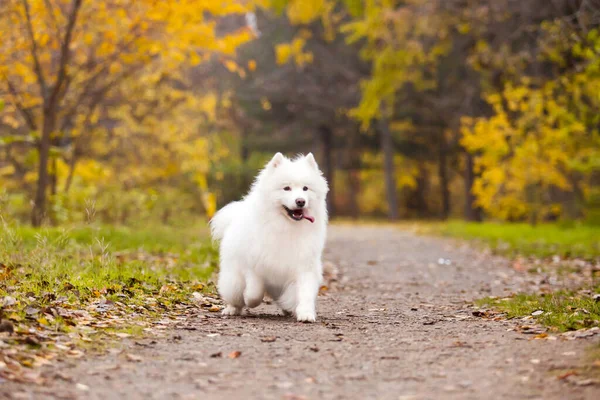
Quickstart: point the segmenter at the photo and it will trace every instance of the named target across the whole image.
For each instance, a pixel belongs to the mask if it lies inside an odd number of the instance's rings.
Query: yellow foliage
[[[261,105],[263,109],[267,111],[271,109],[271,104],[267,98],[261,98]]]
[[[275,49],[276,51],[276,59],[278,64],[280,65],[288,63],[292,58],[296,64],[301,67],[313,61],[313,54],[310,52],[305,52],[304,47],[307,41],[302,37],[297,37],[290,43],[285,43],[277,45]]]
[[[584,125],[569,107],[569,100],[556,95],[560,85],[551,81],[541,88],[535,87],[530,79],[524,79],[521,85],[506,84],[503,91],[489,95],[487,100],[496,113],[488,118],[462,118],[462,146],[476,155],[475,168],[479,175],[472,188],[478,204],[491,215],[503,219],[523,218],[532,214],[539,216],[560,211],[559,205],[545,200],[545,194],[552,187],[567,191],[573,190],[569,177],[574,165],[573,160],[580,159],[585,148],[591,149],[595,147]],[[573,90],[573,81],[568,81],[567,86],[561,89]]]
[[[387,206],[385,192],[383,165],[383,155],[375,153],[364,153],[362,156],[362,165],[368,166],[360,171],[361,189],[359,196],[359,203],[361,211],[368,213],[381,212],[386,212]],[[396,185],[398,190],[407,189],[413,189],[417,187],[417,177],[419,172],[416,164],[400,155],[396,155],[394,158],[396,177]]]
[[[329,2],[325,0],[290,0],[287,9],[287,16],[293,24],[307,24],[320,17],[326,9],[326,4]]]
[[[78,13],[69,47],[70,55],[65,71],[69,84],[63,87],[56,117],[56,127],[67,126],[68,130],[52,133],[71,145],[57,158],[56,171],[60,188],[66,181],[70,168],[67,162],[74,154],[76,146],[85,146],[84,156],[77,160],[74,174],[78,184],[98,188],[113,185],[151,184],[169,177],[190,174],[207,175],[211,163],[220,158],[221,150],[210,148],[207,131],[201,126],[217,120],[218,98],[209,91],[199,95],[187,90],[177,89],[170,82],[185,83],[187,70],[211,58],[211,54],[231,57],[239,46],[254,37],[247,28],[224,35],[217,35],[215,17],[233,13],[245,13],[255,8],[255,1],[223,0],[199,0],[158,1],[152,0],[113,0],[108,1],[83,1]],[[3,28],[0,43],[0,102],[7,104],[0,111],[0,122],[16,132],[39,136],[39,131],[26,124],[42,126],[43,107],[51,90],[43,90],[42,86],[49,86],[58,80],[57,61],[72,4],[71,0],[31,0],[26,2],[9,1],[0,13],[0,24]],[[232,60],[224,62],[226,68],[243,76],[246,72]],[[25,6],[30,5],[31,26],[35,42],[29,40]],[[38,178],[34,168],[25,175],[25,183],[33,182]],[[196,180],[204,192],[209,193],[205,178]],[[29,110],[34,121],[27,121],[19,108]],[[112,101],[94,103],[97,93]],[[2,165],[2,176],[13,173]],[[107,118],[111,120],[110,128],[105,127]],[[252,70],[256,68],[256,62],[247,66]],[[211,211],[209,195],[206,209]]]
[[[210,192],[203,192],[201,198],[202,198],[202,202],[205,209],[206,215],[209,220],[215,214],[217,207],[216,196],[214,193]]]
[[[363,57],[372,63],[372,75],[361,83],[362,94],[361,103],[348,114],[360,121],[363,129],[367,129],[371,120],[380,117],[384,106],[392,109],[396,92],[409,82],[420,90],[435,88],[435,82],[427,72],[435,69],[436,61],[450,50],[451,44],[447,32],[453,24],[453,20],[436,14],[421,12],[421,7],[427,7],[427,0],[413,0],[400,7],[398,2],[389,0],[374,0],[364,3],[365,10],[360,18],[353,20],[341,27],[341,31],[347,35],[347,41],[353,43],[361,40],[366,42],[362,52]],[[422,37],[431,37],[434,44],[429,47],[424,47]]]

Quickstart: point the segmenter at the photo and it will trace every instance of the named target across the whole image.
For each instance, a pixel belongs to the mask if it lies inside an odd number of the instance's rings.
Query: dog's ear
[[[276,153],[269,163],[269,166],[273,168],[276,168],[281,165],[285,158],[282,153],[278,152],[279,153]]]
[[[312,153],[312,152],[305,156],[305,158],[306,160],[310,166],[317,170],[318,170],[318,166],[316,161]]]

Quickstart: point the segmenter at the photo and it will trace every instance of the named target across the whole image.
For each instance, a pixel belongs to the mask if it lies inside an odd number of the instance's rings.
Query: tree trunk
[[[240,133],[240,157],[243,164],[245,164],[248,160],[249,156],[248,139],[247,129],[245,126],[241,128]]]
[[[355,220],[359,218],[360,213],[360,209],[358,201],[358,195],[360,192],[360,171],[357,169],[352,169],[348,171],[349,185],[349,200],[350,216]]]
[[[450,200],[449,183],[447,165],[447,159],[445,139],[444,139],[443,135],[439,138],[438,153],[438,175],[439,179],[442,202],[441,218],[444,220],[448,218],[450,213]]]
[[[396,182],[394,160],[394,149],[392,137],[387,121],[383,118],[378,121],[380,140],[380,145],[384,158],[384,170],[386,193],[388,208],[388,218],[391,220],[397,220],[399,216],[398,213],[398,202],[396,188]]]
[[[348,161],[347,165],[348,177],[349,212],[351,217],[354,219],[358,219],[360,214],[360,208],[358,198],[360,191],[360,171],[361,163],[360,138],[361,133],[357,128],[356,131],[351,132],[348,139],[348,146],[347,150],[348,154]]]
[[[63,191],[65,194],[68,193],[72,184],[75,169],[77,160],[76,149],[74,149],[73,154],[69,163],[69,169],[67,178],[64,186]]]
[[[335,216],[335,195],[334,174],[333,151],[333,133],[329,126],[323,125],[319,127],[319,136],[321,140],[321,144],[323,157],[323,164],[324,174],[329,186],[329,191],[327,199],[328,212],[330,216]]]
[[[51,140],[51,135],[55,126],[55,113],[51,110],[46,109],[44,112],[44,118],[41,139],[39,145],[38,177],[34,202],[31,218],[32,225],[35,227],[41,226],[45,217],[46,211],[47,189],[49,181],[48,165]]]
[[[416,199],[416,203],[417,214],[419,218],[425,218],[429,216],[429,206],[427,202],[426,197],[428,182],[428,174],[424,162],[420,162],[418,168],[419,170],[419,174],[417,178]]]
[[[37,45],[31,22],[30,12],[28,2],[23,2],[28,23],[35,73],[40,86],[40,90],[43,100],[43,122],[39,150],[38,178],[31,218],[33,227],[39,227],[45,218],[47,195],[46,191],[49,181],[48,166],[49,154],[51,143],[51,136],[55,129],[58,108],[64,94],[60,92],[64,89],[70,56],[70,46],[79,11],[83,0],[73,0],[69,15],[64,37],[61,44],[57,75],[54,84],[50,89],[46,84],[37,54]]]
[[[464,174],[465,196],[465,204],[464,213],[465,219],[469,221],[480,222],[482,219],[481,210],[475,206],[475,197],[472,192],[472,188],[475,180],[474,163],[473,155],[468,152],[465,152],[465,169]]]
[[[58,182],[57,173],[57,159],[53,158],[51,163],[52,169],[51,167],[50,178],[50,192],[51,196],[55,196],[57,193],[57,180]]]

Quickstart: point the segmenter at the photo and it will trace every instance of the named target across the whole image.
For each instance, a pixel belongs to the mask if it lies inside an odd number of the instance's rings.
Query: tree
[[[239,44],[252,38],[247,28],[225,37],[217,37],[209,15],[218,16],[233,12],[245,12],[252,4],[244,6],[233,0],[224,2],[200,1],[157,2],[149,0],[86,2],[79,0],[7,0],[0,11],[0,26],[9,27],[0,44],[0,79],[15,113],[9,117],[16,125],[12,131],[22,137],[31,134],[38,159],[37,178],[31,224],[39,226],[46,214],[47,190],[49,183],[49,160],[52,156],[52,146],[66,138],[68,128],[73,128],[75,122],[88,120],[79,116],[88,114],[91,118],[110,92],[147,70],[166,73],[202,62],[211,53],[232,54]]]
[[[252,65],[242,74],[230,75],[232,97],[236,106],[244,111],[244,115],[237,118],[243,126],[251,120],[255,132],[244,136],[245,150],[252,141],[255,148],[300,151],[312,151],[321,156],[321,167],[331,187],[328,197],[330,214],[335,214],[336,184],[336,153],[345,148],[344,138],[358,134],[357,123],[349,118],[344,111],[356,105],[359,99],[358,79],[368,72],[368,67],[357,57],[357,49],[347,44],[341,36],[330,37],[323,23],[307,17],[300,17],[289,11],[287,16],[277,16],[267,10],[257,14],[257,21],[261,34],[260,38],[241,47],[237,61],[241,66]]]

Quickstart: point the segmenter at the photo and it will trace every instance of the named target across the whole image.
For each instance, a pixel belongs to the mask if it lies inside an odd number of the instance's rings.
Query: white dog
[[[217,288],[226,305],[223,315],[240,315],[244,306],[254,308],[261,304],[265,293],[272,297],[285,313],[294,313],[298,321],[314,322],[316,318],[316,300],[322,279],[322,264],[321,257],[325,242],[328,216],[325,202],[328,186],[312,154],[290,160],[278,152],[259,174],[250,191],[241,201],[233,202],[221,209],[211,220],[211,230],[213,238],[220,241],[220,270]]]

